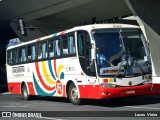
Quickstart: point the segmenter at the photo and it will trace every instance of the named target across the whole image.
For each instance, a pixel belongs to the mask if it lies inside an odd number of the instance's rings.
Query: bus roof
[[[10,49],[24,45],[36,42],[50,38],[65,34],[66,33],[72,32],[78,30],[85,30],[89,31],[93,29],[97,29],[110,28],[116,29],[116,28],[120,29],[121,28],[141,28],[138,26],[127,24],[119,24],[113,23],[115,24],[108,23],[110,24],[93,24],[81,26],[79,26],[63,31],[56,33],[46,36],[39,38],[26,42],[24,42],[20,44],[14,46],[10,46],[6,49]]]

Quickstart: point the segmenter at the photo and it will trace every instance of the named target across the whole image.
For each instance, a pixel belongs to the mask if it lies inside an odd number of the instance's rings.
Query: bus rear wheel
[[[27,100],[28,101],[30,97],[28,93],[26,84],[23,84],[22,89],[22,91],[21,89],[24,100]]]
[[[69,87],[68,96],[71,103],[75,105],[78,105],[82,103],[82,101],[78,96],[78,92],[76,87],[74,83],[71,83]]]

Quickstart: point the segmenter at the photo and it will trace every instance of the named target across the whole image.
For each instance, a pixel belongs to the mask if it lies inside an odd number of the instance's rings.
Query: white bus
[[[33,95],[61,97],[67,97],[74,104],[80,104],[83,99],[95,99],[118,98],[133,96],[146,95],[151,93],[152,86],[151,83],[151,68],[150,55],[146,40],[138,26],[122,24],[94,24],[84,26],[76,27],[65,31],[50,35],[17,45],[8,47],[7,50],[7,60],[6,58],[8,86],[10,92],[17,94],[22,94],[25,100],[27,100]]]

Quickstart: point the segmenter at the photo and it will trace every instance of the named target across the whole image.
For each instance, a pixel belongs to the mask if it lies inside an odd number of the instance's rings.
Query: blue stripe
[[[62,72],[60,76],[60,80],[64,79],[64,73]]]
[[[56,80],[55,76],[53,72],[51,61],[52,60],[48,60],[48,64],[50,72],[54,80]]]

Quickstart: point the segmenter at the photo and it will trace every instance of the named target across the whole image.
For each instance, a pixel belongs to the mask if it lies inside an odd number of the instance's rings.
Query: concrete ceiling
[[[97,17],[97,21],[99,21],[111,18],[118,17],[125,15],[131,14],[127,6],[123,0],[119,0],[119,2],[117,2],[114,0],[95,0],[84,4],[70,8],[66,10],[43,17],[33,20],[30,21],[30,23],[32,23],[37,26],[44,28],[46,27],[46,30],[53,29],[69,28],[74,26],[81,25],[89,23],[91,23],[93,17]],[[52,27],[54,28],[51,28]]]
[[[23,18],[25,21],[27,26],[32,26],[41,28],[44,31],[50,34],[51,33],[59,31],[70,28],[76,26],[91,23],[93,17],[96,17],[98,21],[99,21],[111,18],[118,17],[131,14],[131,12],[125,2],[125,0],[1,0],[0,3],[0,28],[1,28],[8,26],[11,22],[12,23],[18,24],[18,18]]]

